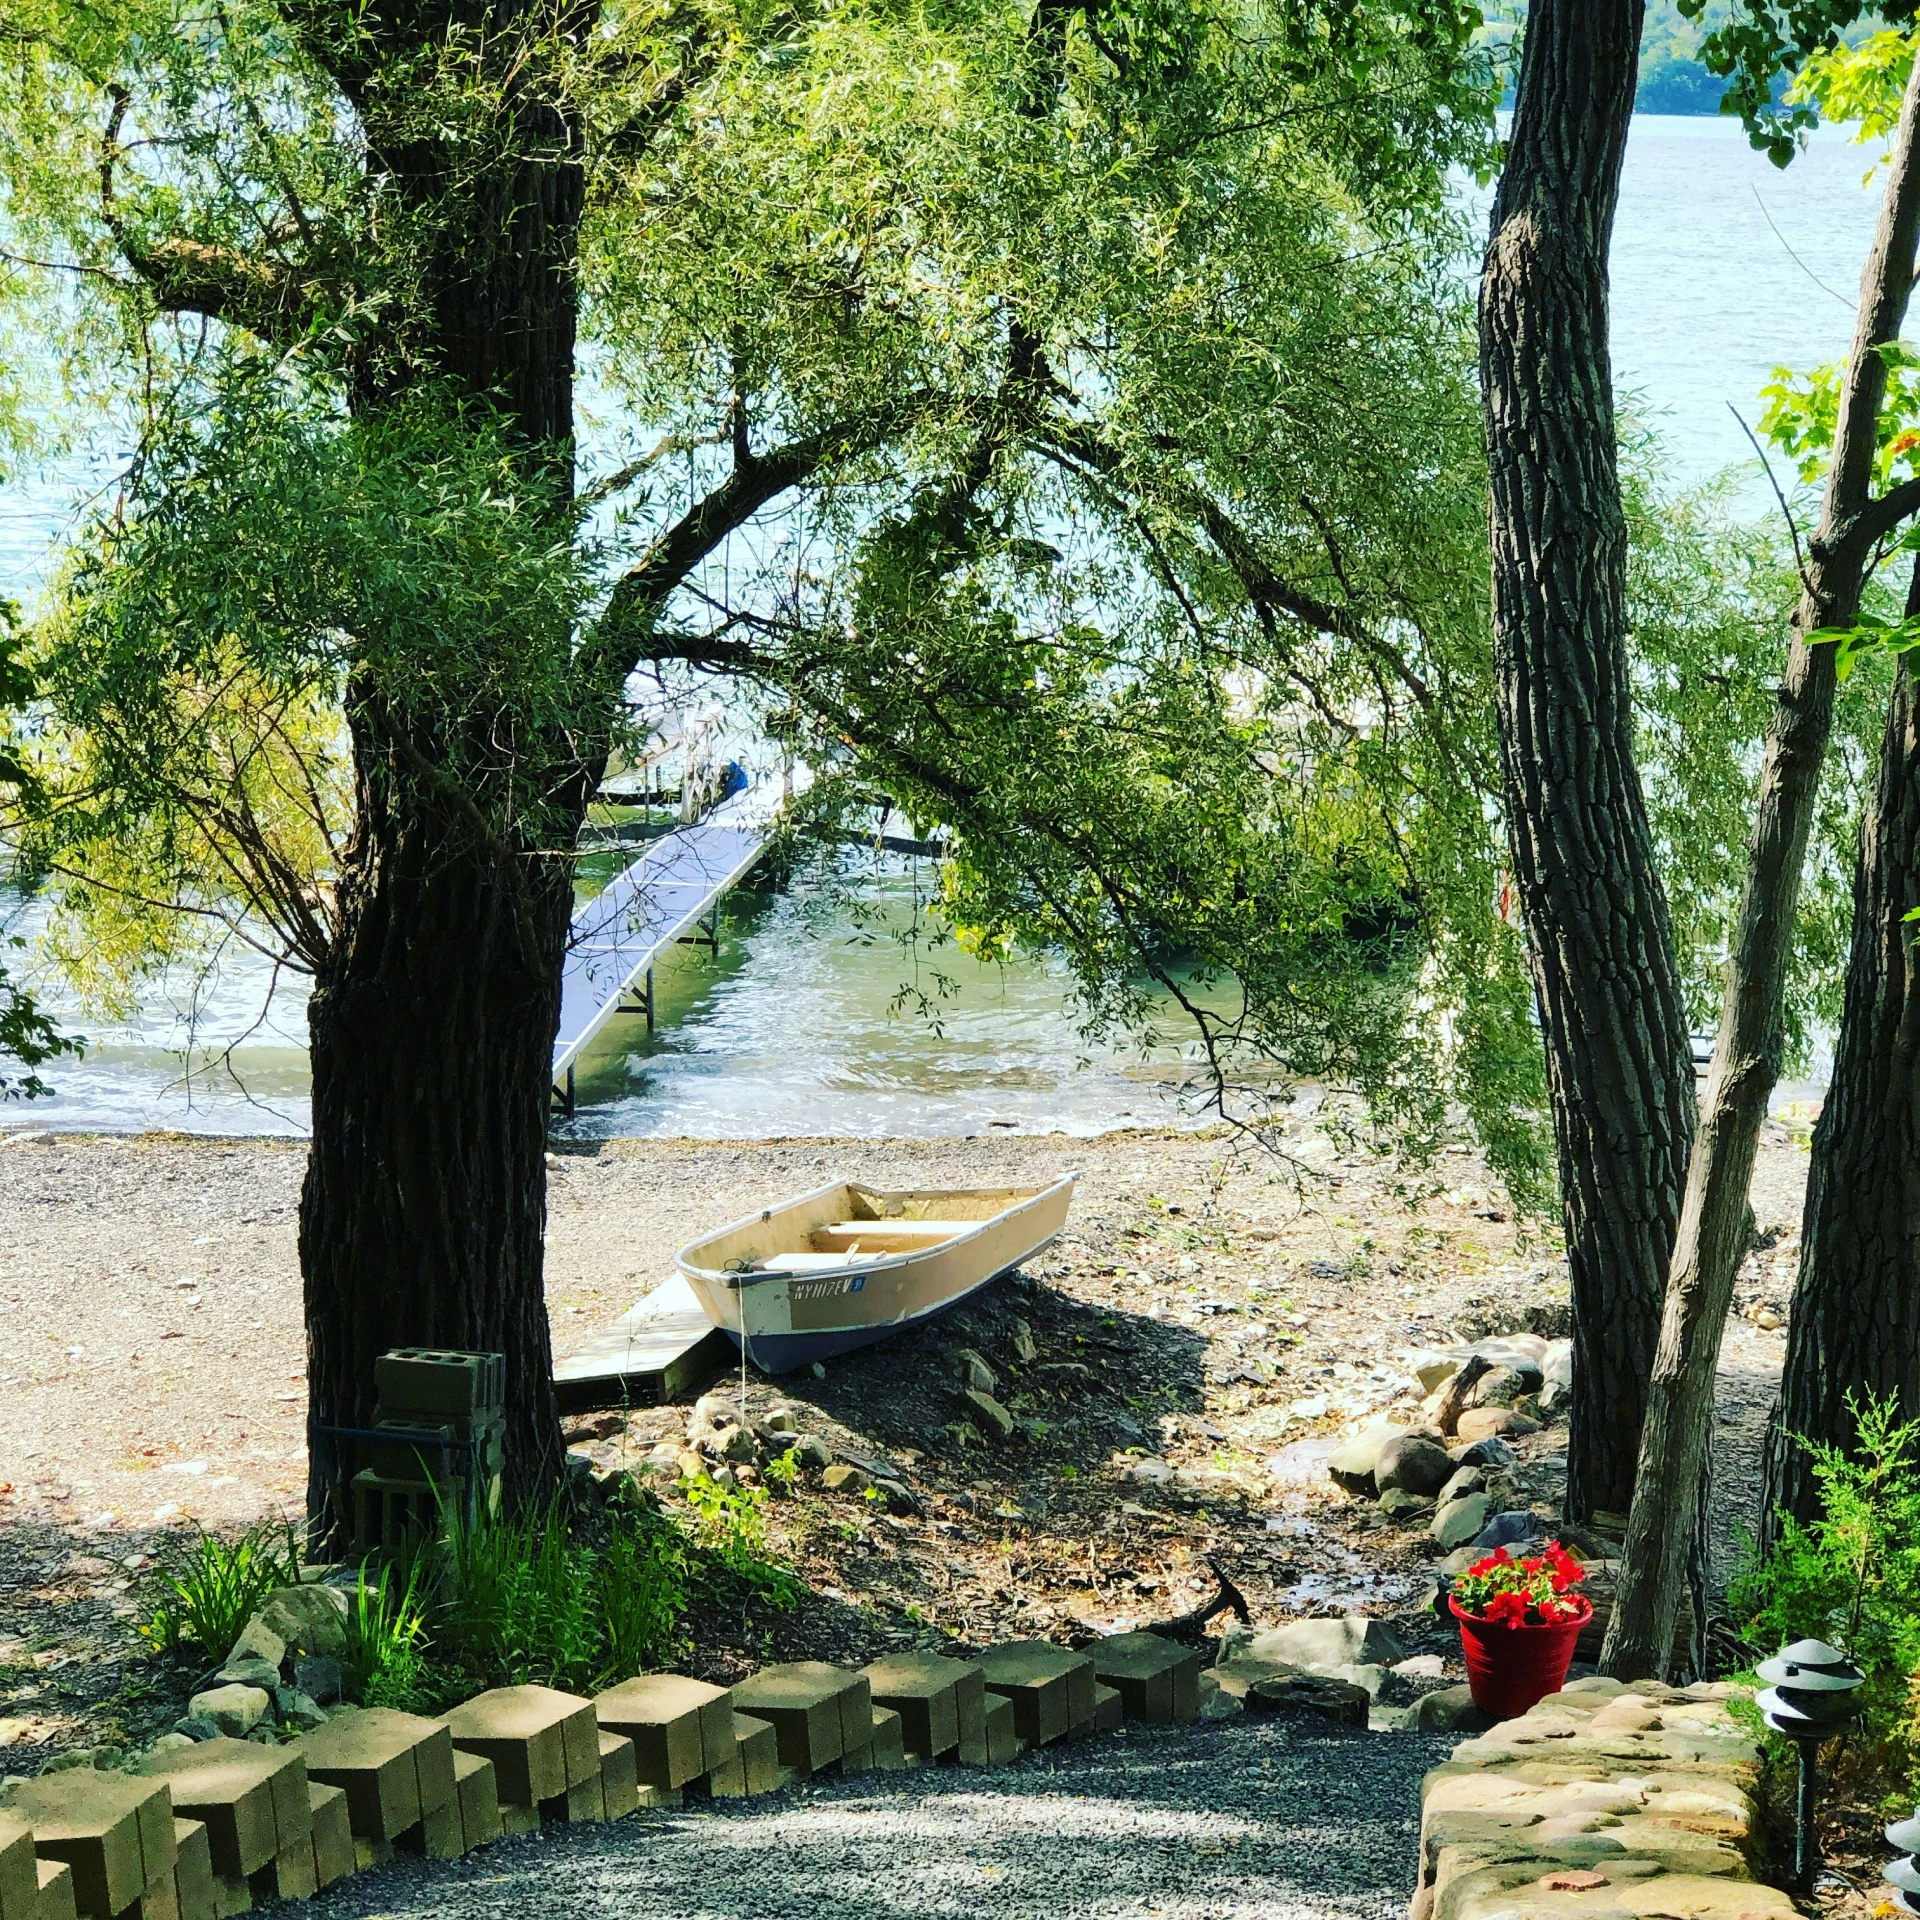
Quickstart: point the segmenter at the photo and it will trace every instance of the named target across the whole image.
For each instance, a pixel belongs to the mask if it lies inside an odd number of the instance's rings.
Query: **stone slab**
[[[629,1680],[596,1696],[592,1703],[599,1732],[618,1735],[634,1742],[638,1784],[676,1790],[731,1759],[733,1706],[729,1690],[685,1676],[657,1673]]]
[[[441,1716],[456,1749],[493,1761],[498,1797],[524,1804],[538,1804],[563,1795],[573,1786],[599,1772],[598,1732],[593,1701],[540,1686],[525,1685],[488,1690]]]

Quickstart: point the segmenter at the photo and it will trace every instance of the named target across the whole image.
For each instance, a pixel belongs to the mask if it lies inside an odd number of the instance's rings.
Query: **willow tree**
[[[1447,172],[1483,160],[1491,105],[1460,8],[1434,0],[1356,7],[819,4],[798,10],[641,0],[129,1],[118,14],[46,1],[9,24],[8,221],[21,257],[51,263],[94,386],[116,379],[136,453],[122,497],[71,557],[35,645],[49,801],[22,826],[27,860],[57,891],[75,965],[136,964],[217,926],[312,974],[313,1144],[301,1211],[316,1509],[336,1468],[323,1429],[365,1422],[375,1353],[399,1340],[486,1347],[509,1355],[511,1485],[533,1492],[559,1468],[540,1268],[548,1082],[576,832],[629,714],[632,682],[723,675],[959,824],[980,910],[1049,914],[1096,983],[1160,964],[1185,917],[1216,964],[1240,933],[1266,953],[1231,1040],[1344,1074],[1417,1132],[1465,1070],[1494,1141],[1525,1165],[1526,1033],[1482,809],[1478,456]],[[603,405],[637,436],[583,472],[576,413],[584,349]]]

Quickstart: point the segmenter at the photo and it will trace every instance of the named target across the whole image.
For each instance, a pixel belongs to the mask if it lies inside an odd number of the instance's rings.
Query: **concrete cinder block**
[[[731,1758],[733,1706],[729,1690],[680,1675],[657,1674],[638,1677],[595,1696],[593,1704],[599,1731],[625,1737],[634,1743],[638,1783],[675,1790]]]
[[[11,1812],[0,1812],[0,1920],[38,1920],[40,1905],[39,1881],[32,1832],[24,1817]]]
[[[171,1800],[164,1780],[86,1769],[73,1769],[7,1784],[5,1805],[32,1828],[36,1854],[70,1866],[77,1911],[82,1915],[108,1917],[124,1913],[163,1876],[170,1887],[176,1848]]]
[[[174,1874],[176,1902],[182,1920],[216,1920],[214,1873],[208,1831],[203,1823],[195,1819],[185,1819],[175,1816],[176,1860]]]
[[[386,1709],[367,1708],[342,1711],[294,1744],[312,1778],[344,1790],[355,1839],[390,1846],[395,1837],[418,1823],[424,1809],[444,1807],[455,1797],[451,1733],[442,1723]]]
[[[323,1889],[353,1874],[356,1869],[353,1840],[346,1795],[340,1788],[311,1780],[308,1785],[312,1850],[317,1888]]]
[[[923,1760],[934,1760],[957,1749],[961,1743],[959,1692],[969,1673],[975,1677],[975,1697],[984,1692],[984,1680],[977,1668],[930,1653],[890,1655],[864,1668],[874,1704],[900,1715],[905,1751]]]
[[[216,1920],[232,1920],[232,1917],[250,1912],[252,1908],[251,1883],[244,1877],[222,1875],[216,1872],[214,1882]]]
[[[599,1772],[598,1733],[592,1701],[540,1686],[519,1686],[490,1690],[454,1708],[442,1718],[456,1748],[492,1761],[500,1799],[533,1806],[566,1794],[570,1787]]]
[[[161,1878],[150,1883],[143,1891],[133,1911],[132,1920],[180,1920],[177,1891],[173,1872],[169,1871]]]
[[[536,1806],[524,1806],[519,1803],[502,1801],[499,1806],[503,1837],[516,1837],[537,1831],[541,1823],[540,1809]]]
[[[247,1877],[269,1864],[286,1847],[310,1843],[311,1826],[304,1763],[294,1749],[223,1737],[148,1757],[142,1772],[167,1781],[176,1813],[205,1825],[214,1873]]]
[[[989,1693],[986,1701],[984,1742],[986,1754],[985,1764],[991,1766],[1006,1764],[1024,1752],[1028,1744],[1018,1732],[1014,1702],[1005,1696]]]
[[[1095,1690],[1095,1709],[1092,1719],[1086,1723],[1086,1730],[1093,1732],[1110,1732],[1119,1729],[1123,1722],[1124,1714],[1122,1695],[1118,1689],[1097,1683]]]
[[[541,1804],[541,1812],[544,1819],[575,1824],[591,1824],[603,1822],[606,1817],[604,1789],[601,1775],[596,1773],[587,1779],[571,1784],[563,1794]]]
[[[610,1820],[623,1818],[637,1811],[639,1803],[636,1753],[633,1742],[624,1736],[603,1732],[598,1735],[601,1763],[601,1783],[606,1818]]]
[[[393,1349],[375,1360],[375,1395],[383,1413],[469,1417],[499,1410],[504,1402],[504,1357],[500,1355],[420,1348]]]
[[[36,1862],[38,1920],[77,1920],[72,1870],[65,1862],[47,1860]]]
[[[777,1732],[769,1722],[737,1712],[732,1716],[734,1733],[734,1759],[710,1774],[711,1790],[716,1797],[758,1796],[784,1785],[789,1774],[779,1760]]]
[[[455,1750],[455,1769],[457,1796],[464,1846],[469,1851],[490,1844],[502,1837],[503,1830],[496,1772],[491,1761],[477,1754]]]
[[[1145,1631],[1113,1636],[1087,1648],[1096,1681],[1119,1692],[1125,1716],[1153,1724],[1189,1724],[1198,1717],[1199,1679],[1204,1655],[1158,1635]]]
[[[317,1890],[317,1877],[310,1832],[305,1840],[279,1854],[252,1879],[256,1901],[311,1899]]]
[[[877,1706],[871,1708],[871,1749],[874,1766],[881,1770],[904,1770],[908,1764],[908,1757],[905,1749],[901,1715],[890,1709]]]
[[[842,1697],[856,1682],[871,1711],[871,1690],[865,1678],[822,1662],[795,1662],[763,1668],[732,1689],[735,1708],[775,1726],[780,1763],[803,1775],[810,1774],[841,1758],[846,1746]]]
[[[454,1859],[462,1856],[466,1850],[461,1813],[457,1793],[455,1799],[443,1807],[423,1813],[420,1825],[409,1838],[421,1853],[431,1859]]]
[[[1046,1642],[1009,1641],[987,1648],[980,1658],[987,1690],[1013,1702],[1017,1734],[1029,1746],[1040,1746],[1062,1737],[1076,1725],[1093,1717],[1095,1680],[1092,1659]]]

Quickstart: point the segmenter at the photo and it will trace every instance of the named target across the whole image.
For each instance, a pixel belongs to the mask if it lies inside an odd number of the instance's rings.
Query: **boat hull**
[[[772,1228],[777,1217],[770,1211],[683,1249],[678,1264],[707,1314],[756,1367],[769,1374],[785,1373],[848,1353],[930,1320],[1045,1249],[1063,1229],[1074,1183],[1070,1178],[1033,1193],[954,1238],[921,1251],[806,1272],[738,1272],[704,1264],[715,1248],[737,1246],[757,1228]],[[782,1213],[821,1210],[841,1188],[826,1188],[790,1204]],[[892,1204],[931,1204],[963,1197],[951,1194],[908,1193],[877,1196]]]

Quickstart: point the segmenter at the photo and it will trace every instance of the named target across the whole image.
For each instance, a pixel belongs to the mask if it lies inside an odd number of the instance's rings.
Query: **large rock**
[[[1551,1342],[1542,1360],[1543,1383],[1539,1392],[1539,1404],[1543,1415],[1558,1412],[1570,1402],[1572,1395],[1573,1369],[1573,1349],[1571,1340]]]
[[[1271,1711],[1310,1713],[1341,1724],[1366,1728],[1372,1701],[1366,1690],[1345,1680],[1319,1675],[1304,1674],[1283,1680],[1261,1681],[1248,1690],[1247,1704]]]
[[[1426,1436],[1410,1433],[1391,1440],[1381,1449],[1375,1464],[1374,1478],[1381,1492],[1396,1486],[1416,1495],[1435,1495],[1454,1473],[1455,1465],[1444,1446]]]
[[[1390,1665],[1407,1656],[1405,1646],[1387,1623],[1361,1614],[1340,1617],[1296,1621],[1257,1633],[1238,1659],[1282,1663],[1308,1673],[1331,1674],[1343,1666],[1356,1663]]]
[[[307,1583],[278,1590],[269,1596],[256,1613],[255,1620],[284,1643],[283,1652],[344,1656],[348,1648],[348,1596],[341,1588],[319,1583]]]
[[[1467,1356],[1467,1349],[1429,1350],[1414,1353],[1409,1363],[1409,1373],[1424,1395],[1433,1393],[1457,1372]]]
[[[1475,1542],[1487,1523],[1491,1502],[1487,1493],[1474,1493],[1451,1502],[1436,1513],[1429,1530],[1431,1538],[1443,1549],[1449,1551]]]
[[[1375,1468],[1382,1449],[1404,1431],[1387,1421],[1376,1421],[1342,1444],[1328,1459],[1327,1470],[1334,1482],[1355,1498],[1373,1499],[1379,1490],[1375,1477]]]
[[[1474,1705],[1469,1685],[1462,1684],[1426,1693],[1414,1705],[1411,1724],[1419,1730],[1440,1732],[1485,1730],[1493,1724],[1489,1716]]]
[[[1295,1676],[1301,1670],[1290,1663],[1279,1661],[1259,1661],[1236,1658],[1204,1671],[1202,1675],[1203,1686],[1208,1682],[1236,1702],[1243,1702],[1252,1687],[1263,1682],[1281,1680]]]
[[[1526,1376],[1512,1367],[1499,1364],[1482,1376],[1474,1386],[1469,1397],[1471,1405],[1477,1407],[1511,1407],[1515,1402],[1532,1389]]]
[[[1476,1465],[1465,1465],[1457,1469],[1437,1496],[1437,1505],[1444,1506],[1458,1498],[1485,1490],[1487,1482],[1484,1470]]]
[[[1009,1410],[990,1394],[970,1386],[963,1390],[963,1398],[977,1419],[999,1439],[1009,1439],[1015,1430],[1015,1421]]]
[[[1485,1469],[1507,1468],[1515,1464],[1518,1457],[1512,1446],[1496,1435],[1489,1435],[1453,1450],[1452,1457],[1460,1468],[1477,1467]]]
[[[264,1688],[229,1683],[195,1695],[189,1700],[187,1719],[206,1721],[227,1737],[243,1738],[262,1722],[272,1705],[272,1698]]]
[[[1461,1414],[1457,1424],[1457,1436],[1463,1442],[1471,1443],[1491,1436],[1524,1435],[1538,1430],[1538,1423],[1508,1408],[1474,1407]]]
[[[1392,1520],[1409,1522],[1418,1517],[1429,1515],[1434,1511],[1436,1503],[1433,1497],[1414,1494],[1399,1486],[1389,1487],[1380,1497],[1378,1510]]]

